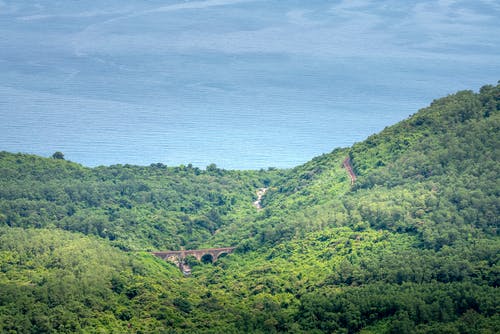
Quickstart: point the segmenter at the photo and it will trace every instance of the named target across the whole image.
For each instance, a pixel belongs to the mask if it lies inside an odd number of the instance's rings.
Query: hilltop
[[[190,166],[168,167],[158,163],[147,167],[124,165],[89,168],[65,160],[0,152],[0,332],[219,333],[332,333],[431,333],[500,333],[498,302],[500,240],[497,233],[500,214],[499,183],[500,86],[483,86],[478,93],[464,91],[433,101],[429,107],[349,148],[336,149],[291,170],[227,171],[212,165],[203,170]],[[235,252],[211,265],[190,257],[191,277],[185,277],[174,265],[151,256],[150,251],[235,246]],[[343,162],[348,157],[357,180],[353,182]],[[259,210],[253,205],[259,199]]]

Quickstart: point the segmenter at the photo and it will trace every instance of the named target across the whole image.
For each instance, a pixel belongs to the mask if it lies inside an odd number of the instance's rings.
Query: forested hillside
[[[479,92],[465,91],[436,100],[429,107],[349,148],[336,149],[292,170],[224,171],[211,164],[205,171],[191,166],[167,167],[159,163],[146,167],[123,165],[88,168],[68,161],[0,152],[0,332],[25,333],[127,333],[278,333],[500,333],[500,268],[499,264],[500,170],[500,85],[482,87]],[[193,274],[185,278],[173,264],[157,259],[146,251],[235,245],[237,251],[211,265],[189,258]],[[353,186],[343,163],[348,156],[358,179]],[[267,187],[260,211],[253,206],[258,188]]]
[[[182,246],[190,248],[197,248],[229,221],[236,220],[247,211],[253,213],[251,202],[255,199],[255,189],[266,185],[277,172],[239,171],[226,171],[211,165],[205,170],[190,166],[168,167],[162,164],[154,164],[148,167],[120,165],[90,169],[71,162],[54,159],[46,159],[29,155],[0,152],[1,177],[0,182],[0,220],[9,227],[55,227],[69,231],[98,236],[111,241],[113,245],[128,250],[176,249]]]

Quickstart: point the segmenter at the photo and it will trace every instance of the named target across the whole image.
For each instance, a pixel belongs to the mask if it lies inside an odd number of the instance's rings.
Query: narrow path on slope
[[[346,169],[350,177],[351,181],[351,185],[355,185],[354,184],[356,180],[356,176],[353,170],[351,163],[350,157],[346,157],[343,163],[344,168]]]
[[[257,195],[257,199],[254,203],[253,201],[254,208],[255,206],[257,210],[261,210],[262,208],[261,202],[263,197],[266,193],[268,189],[269,188],[259,188],[256,193]]]

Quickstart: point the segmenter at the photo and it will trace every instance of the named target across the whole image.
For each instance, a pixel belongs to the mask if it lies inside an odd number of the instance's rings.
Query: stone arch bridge
[[[200,262],[205,255],[210,255],[212,258],[212,262],[216,262],[219,257],[223,254],[228,254],[234,251],[235,247],[225,247],[223,248],[215,248],[205,249],[189,250],[171,251],[167,251],[153,252],[152,254],[164,260],[180,263],[183,263],[185,258],[188,256],[194,256]]]

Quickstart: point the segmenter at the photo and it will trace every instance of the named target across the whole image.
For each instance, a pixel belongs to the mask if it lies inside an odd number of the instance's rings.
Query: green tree
[[[53,159],[62,160],[64,160],[64,154],[62,152],[58,151],[56,151],[52,156]]]

